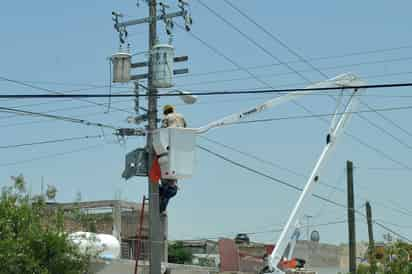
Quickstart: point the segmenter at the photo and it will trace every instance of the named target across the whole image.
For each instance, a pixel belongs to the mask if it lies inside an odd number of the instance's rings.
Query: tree
[[[189,250],[183,246],[183,242],[179,241],[178,241],[174,243],[173,243],[168,246],[168,261],[171,263],[181,264],[190,263],[192,262],[192,258],[193,256],[190,250]]]
[[[63,231],[63,211],[59,209],[52,209],[46,205],[47,197],[40,195],[32,197],[26,192],[26,184],[23,176],[20,175],[16,177],[12,177],[14,184],[10,186],[2,189],[0,200],[0,273],[15,274],[29,273],[44,274],[81,274],[86,273],[92,255],[82,254],[77,247],[68,239],[68,235]],[[53,199],[56,193],[55,188],[50,193],[49,197]]]
[[[399,241],[385,245],[385,248],[383,262],[378,264],[376,274],[412,274],[412,264],[410,254],[412,254],[412,246],[406,243]],[[362,264],[358,266],[357,273],[360,274],[369,274],[374,272],[371,270],[369,265],[364,265]]]

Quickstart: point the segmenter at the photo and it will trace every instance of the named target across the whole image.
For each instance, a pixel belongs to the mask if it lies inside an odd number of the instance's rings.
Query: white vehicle
[[[120,258],[120,243],[114,236],[107,234],[99,234],[88,232],[77,232],[69,234],[69,238],[74,244],[78,246],[81,252],[94,255],[102,259],[111,260]]]

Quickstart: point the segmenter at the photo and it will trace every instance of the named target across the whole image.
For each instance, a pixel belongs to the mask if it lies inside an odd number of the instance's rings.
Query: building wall
[[[320,267],[339,266],[340,262],[341,255],[341,251],[339,246],[327,244],[317,243],[305,241],[298,241],[296,245],[295,250],[293,256],[298,258],[305,259],[308,266],[313,267]]]
[[[90,271],[97,274],[113,274],[134,273],[135,262],[130,260],[116,260],[109,262],[96,262],[92,264]],[[171,271],[172,274],[213,274],[218,272],[217,268],[209,267],[205,267],[186,265],[171,264],[167,264],[167,266]],[[138,272],[140,274],[149,274],[148,264],[147,262],[139,261]],[[162,265],[162,272],[163,274],[166,268],[165,265]]]
[[[73,211],[81,210],[83,216],[90,217],[91,223],[92,221],[97,233],[110,234],[121,239],[122,257],[127,259],[134,258],[136,253],[136,246],[138,230],[140,228],[141,208],[141,204],[117,200],[101,200],[99,201],[90,201],[74,203],[48,203],[49,207],[53,209],[62,208],[65,212],[64,227],[65,231],[69,233],[81,231],[89,231],[90,226],[83,224],[80,219],[73,216]],[[141,247],[140,258],[145,259],[148,253],[149,221],[148,206],[146,206],[143,217],[140,246]],[[166,240],[167,238],[167,221],[162,218],[161,229]],[[163,249],[162,259],[167,253],[167,241]],[[116,232],[116,229],[120,230],[120,233]]]

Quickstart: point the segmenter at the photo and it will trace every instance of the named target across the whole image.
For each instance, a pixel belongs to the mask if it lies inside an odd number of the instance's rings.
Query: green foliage
[[[385,248],[385,255],[383,263],[384,264],[378,263],[377,268],[375,274],[412,274],[412,263],[410,260],[410,254],[412,254],[412,246],[402,242],[394,242],[396,243],[388,244]],[[357,268],[357,274],[370,274],[375,272],[371,270],[369,265],[360,264]]]
[[[81,254],[77,247],[70,242],[67,235],[63,230],[64,226],[63,211],[49,208],[46,203],[46,197],[42,196],[37,196],[31,197],[26,192],[26,185],[23,176],[21,175],[17,177],[12,177],[14,185],[10,187],[5,187],[2,191],[0,199],[0,273],[15,274],[33,273],[40,274],[81,274],[85,273],[88,267],[90,256]],[[50,195],[53,200],[55,195]]]
[[[412,265],[410,261],[410,256],[411,246],[405,243],[401,242],[396,242],[387,246],[385,249],[385,274],[396,274],[400,273],[405,274],[412,274]]]
[[[168,245],[168,259],[170,263],[183,264],[192,262],[192,253],[188,249],[184,247],[182,241],[178,241],[176,242]]]

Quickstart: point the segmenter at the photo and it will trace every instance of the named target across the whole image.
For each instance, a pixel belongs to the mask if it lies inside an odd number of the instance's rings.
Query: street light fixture
[[[170,93],[176,93],[180,95],[179,98],[186,104],[193,104],[197,102],[197,96],[192,95],[190,92],[184,91],[182,90],[176,89],[172,91],[167,92]]]

